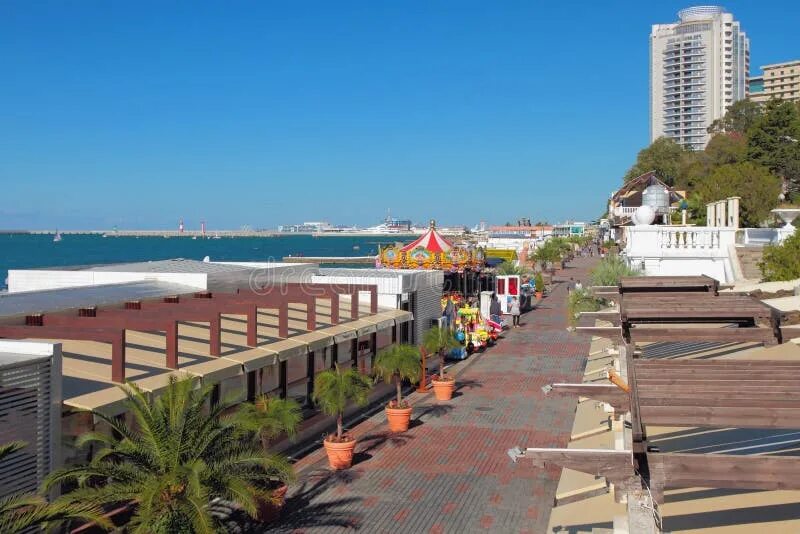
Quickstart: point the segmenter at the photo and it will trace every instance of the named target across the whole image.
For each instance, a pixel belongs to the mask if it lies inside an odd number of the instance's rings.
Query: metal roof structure
[[[166,297],[170,295],[191,293],[197,289],[179,284],[157,281],[138,281],[136,282],[76,287],[14,293],[0,293],[0,318],[27,315],[35,313],[57,312],[91,306],[99,306],[110,305],[130,300],[142,300]]]
[[[180,273],[209,274],[224,273],[247,270],[254,270],[256,267],[224,263],[206,262],[188,259],[179,258],[174,259],[114,264],[107,264],[81,268],[80,270],[88,270],[100,272],[135,272],[158,273]]]

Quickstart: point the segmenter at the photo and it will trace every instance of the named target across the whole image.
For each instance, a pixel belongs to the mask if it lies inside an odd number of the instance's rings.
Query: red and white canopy
[[[433,253],[438,253],[450,251],[454,246],[438,233],[433,225],[424,234],[410,244],[403,246],[401,250],[404,252],[412,251],[418,247],[422,247]]]

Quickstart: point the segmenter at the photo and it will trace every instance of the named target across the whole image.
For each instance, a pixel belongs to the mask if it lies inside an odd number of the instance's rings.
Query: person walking
[[[521,314],[519,301],[515,296],[511,302],[510,311],[513,321],[513,327],[518,328],[520,324],[520,314]]]
[[[453,319],[455,306],[450,295],[448,295],[446,301],[442,314],[444,318],[444,321],[448,329],[452,329],[454,327],[454,323]]]
[[[574,289],[578,291],[582,290],[583,288],[583,286],[580,280],[578,280],[575,284]]]
[[[496,293],[492,292],[489,310],[491,320],[499,324],[502,324],[502,320],[501,313],[502,315],[501,305],[497,296]]]

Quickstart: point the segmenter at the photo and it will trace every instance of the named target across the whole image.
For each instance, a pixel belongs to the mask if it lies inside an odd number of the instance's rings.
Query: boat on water
[[[53,242],[57,243],[62,241],[62,237],[59,231],[57,229],[53,239]]]

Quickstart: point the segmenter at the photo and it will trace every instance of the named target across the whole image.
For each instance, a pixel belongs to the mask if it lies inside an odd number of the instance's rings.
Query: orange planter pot
[[[275,522],[280,516],[285,501],[285,497],[288,490],[288,485],[283,485],[273,491],[271,500],[259,500],[258,506],[259,508],[259,519],[265,523]]]
[[[355,439],[339,443],[330,441],[326,438],[323,443],[328,457],[329,463],[331,468],[337,470],[347,469],[351,467],[356,441]]]
[[[455,389],[455,379],[441,381],[443,380],[432,379],[432,383],[433,387],[435,396],[437,400],[450,400],[452,396]]]
[[[537,292],[539,291],[535,292],[535,295],[537,299],[541,299],[542,297],[542,292]]]
[[[387,405],[386,412],[389,429],[393,432],[405,432],[409,427],[412,410],[410,406],[407,408],[393,408]]]

